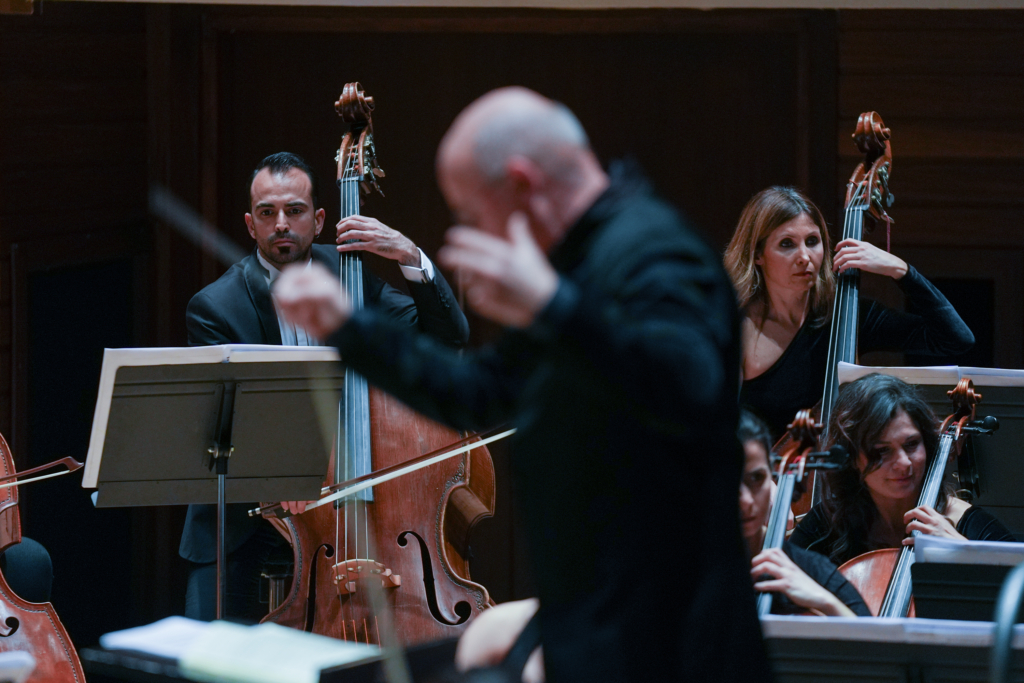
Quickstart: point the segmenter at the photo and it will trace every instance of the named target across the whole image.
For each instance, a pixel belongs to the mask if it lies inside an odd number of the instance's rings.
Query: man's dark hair
[[[251,206],[252,197],[251,192],[252,185],[258,173],[264,169],[268,169],[273,174],[282,174],[293,168],[301,170],[309,177],[311,184],[311,197],[313,204],[311,208],[315,209],[319,208],[318,197],[318,182],[313,170],[307,162],[298,155],[288,152],[280,152],[265,157],[252,172],[247,190],[248,194],[247,203]]]

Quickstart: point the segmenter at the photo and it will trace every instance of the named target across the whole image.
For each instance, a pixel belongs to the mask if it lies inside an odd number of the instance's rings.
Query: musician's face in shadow
[[[763,445],[754,439],[744,443],[745,461],[743,474],[740,485],[739,503],[742,532],[745,539],[759,535],[768,516],[771,503],[771,478],[767,454]]]
[[[824,249],[819,228],[807,214],[803,214],[781,225],[768,235],[762,253],[754,262],[761,267],[769,293],[780,293],[787,291],[798,293],[807,292],[815,285],[824,256]]]
[[[272,173],[265,167],[254,178],[250,191],[251,213],[244,214],[248,229],[264,258],[279,268],[291,263],[308,261],[311,253],[311,244],[322,228],[325,214],[324,209],[315,209],[312,200],[312,184],[308,175],[300,169],[292,168],[283,173]]]
[[[874,454],[881,457],[878,467],[868,472],[868,459],[864,453],[858,453],[857,465],[873,499],[877,501],[909,500],[914,508],[923,481],[927,459],[924,442],[919,430],[907,413],[900,410],[890,422],[873,448]]]

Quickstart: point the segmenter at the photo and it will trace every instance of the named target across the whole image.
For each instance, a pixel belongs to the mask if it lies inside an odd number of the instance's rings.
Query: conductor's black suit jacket
[[[186,319],[189,345],[194,346],[236,343],[278,345],[282,343],[279,324],[266,281],[266,270],[260,265],[255,252],[234,265],[222,276],[196,294],[187,307]],[[443,276],[436,269],[431,283],[408,282],[411,298],[364,269],[364,300],[367,306],[403,326],[417,328],[448,346],[462,346],[468,338],[468,324]],[[206,563],[216,561],[216,505],[190,505],[179,549],[180,556],[193,562]],[[227,506],[226,544],[228,553],[236,549],[250,537],[262,520],[248,517],[249,504],[236,504]],[[311,257],[337,275],[339,268],[338,253],[333,246],[313,244]]]
[[[770,679],[740,530],[737,499],[744,455],[735,435],[738,416],[739,318],[732,288],[719,259],[668,205],[653,196],[642,179],[620,167],[612,175],[612,184],[549,255],[560,277],[556,295],[528,329],[510,329],[492,346],[460,356],[369,311],[357,312],[330,340],[363,376],[424,414],[459,428],[477,429],[510,421],[517,429],[511,463],[539,592],[543,650],[548,682],[760,682]]]

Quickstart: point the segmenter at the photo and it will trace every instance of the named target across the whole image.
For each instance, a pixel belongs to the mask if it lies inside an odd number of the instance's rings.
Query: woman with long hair
[[[769,456],[771,445],[767,427],[749,411],[741,410],[737,435],[744,449],[744,466],[739,499],[741,527],[752,568],[751,573],[756,591],[776,593],[772,603],[772,613],[781,614],[811,611],[828,616],[870,616],[870,612],[859,592],[839,572],[835,564],[819,554],[797,547],[786,541],[781,548],[763,549],[766,529],[772,506],[771,475]]]
[[[835,273],[851,267],[892,278],[920,313],[916,315],[894,311],[872,301],[861,300],[859,328],[860,352],[879,350],[900,351],[932,355],[958,355],[973,346],[973,334],[942,294],[905,261],[866,242],[849,239],[832,246],[826,223],[819,209],[798,190],[788,187],[771,187],[756,194],[745,207],[723,258],[744,314],[741,331],[743,350],[741,404],[751,407],[768,425],[777,439],[800,409],[812,408],[822,397],[829,342],[829,324],[835,292]]]
[[[1007,528],[988,512],[956,497],[948,482],[944,487],[936,507],[917,505],[927,468],[938,452],[938,423],[932,411],[911,386],[895,377],[873,373],[841,387],[829,423],[829,445],[840,444],[850,455],[843,468],[829,472],[824,500],[813,508],[798,526],[790,539],[794,545],[820,553],[839,565],[867,551],[883,548],[895,548],[913,543],[912,531],[955,539],[1010,541],[1016,540]]]

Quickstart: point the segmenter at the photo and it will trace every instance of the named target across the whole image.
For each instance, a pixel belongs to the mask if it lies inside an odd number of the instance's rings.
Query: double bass
[[[414,476],[396,478],[295,516],[267,517],[291,542],[295,556],[292,586],[285,600],[263,620],[344,640],[389,646],[414,644],[458,635],[473,616],[493,604],[485,587],[470,580],[468,543],[471,530],[480,520],[493,515],[495,498],[493,462],[483,445],[418,470]],[[328,468],[325,492],[340,483],[409,461],[463,439],[467,436],[422,417],[386,393],[368,385],[364,377],[346,367],[343,398],[338,408],[335,445]],[[384,173],[377,164],[371,117],[375,104],[358,83],[348,83],[334,107],[348,127],[336,156],[342,217],[359,214],[362,195],[376,188]],[[356,309],[363,306],[363,263],[360,253],[340,253],[341,284]]]
[[[900,617],[915,616],[912,598],[911,567],[914,561],[914,545],[897,548],[885,548],[867,552],[844,563],[839,570],[860,593],[873,616],[886,617]],[[942,494],[942,484],[947,466],[955,455],[959,454],[968,435],[974,433],[988,434],[998,428],[998,421],[993,417],[975,420],[976,407],[983,397],[975,392],[972,380],[964,377],[953,390],[946,392],[953,402],[953,413],[947,417],[939,428],[940,438],[938,451],[927,468],[917,506],[936,507]],[[913,531],[914,538],[921,532]]]
[[[36,666],[27,683],[83,683],[85,678],[77,653],[62,623],[50,603],[32,603],[21,598],[11,589],[2,573],[0,573],[0,652],[15,651],[27,651],[35,658]],[[18,486],[12,482],[15,478],[60,464],[67,466],[69,472],[82,467],[80,463],[69,458],[20,473],[16,472],[11,452],[5,439],[0,434],[0,483],[0,495],[0,553],[22,541],[20,518]]]
[[[883,222],[887,227],[887,242],[889,226],[894,222],[887,212],[894,200],[888,184],[892,166],[891,133],[876,112],[864,112],[860,116],[852,139],[865,158],[855,169],[848,182],[844,211],[844,221],[841,240],[862,240],[866,229]],[[826,441],[829,418],[839,389],[837,370],[839,362],[855,363],[857,359],[859,313],[859,289],[860,273],[858,269],[848,269],[836,275],[836,290],[833,305],[825,379],[822,399],[817,407],[818,421],[823,427],[821,442]],[[809,493],[802,494],[793,504],[794,514],[801,516],[821,500],[823,487],[821,479],[816,473]],[[774,449],[784,458],[799,448],[785,435]]]

